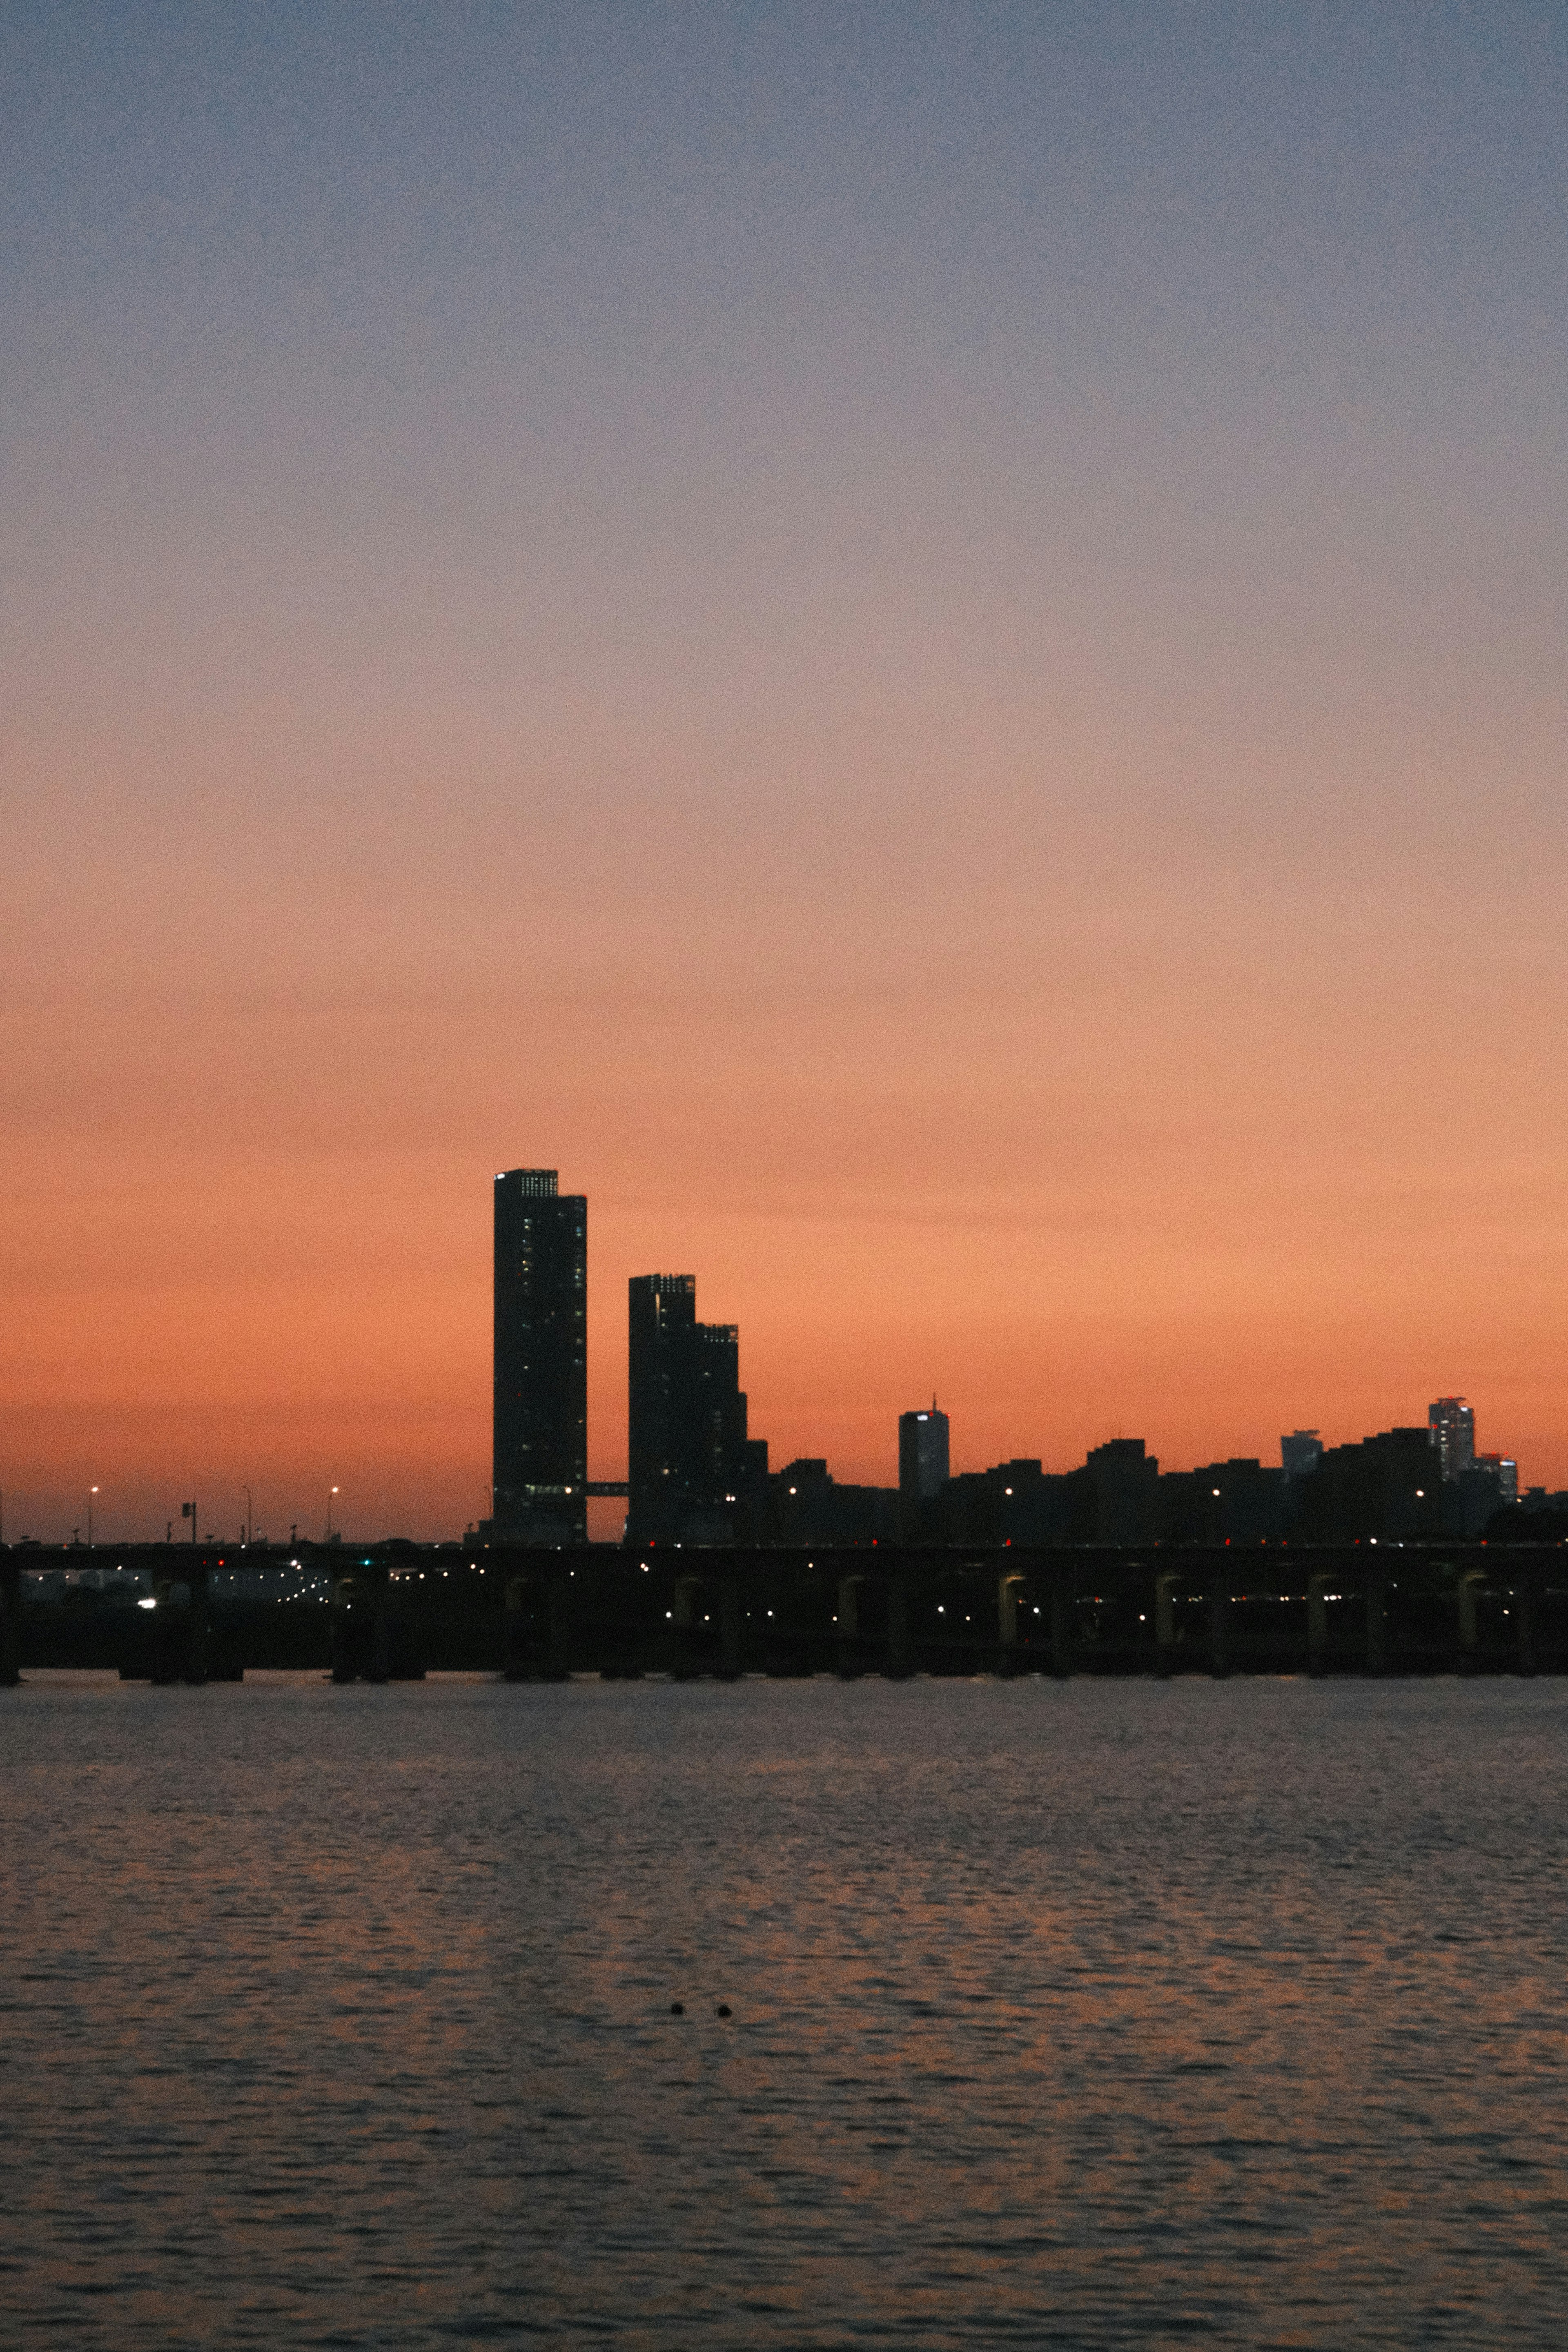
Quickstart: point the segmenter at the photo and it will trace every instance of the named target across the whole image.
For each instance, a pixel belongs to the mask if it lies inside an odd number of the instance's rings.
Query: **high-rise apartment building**
[[[1509,1507],[1518,1503],[1519,1496],[1519,1483],[1517,1461],[1495,1452],[1475,1456],[1474,1467],[1489,1474],[1496,1479],[1500,1504]]]
[[[493,1533],[501,1539],[542,1544],[578,1544],[586,1542],[586,1202],[584,1196],[561,1196],[553,1170],[518,1169],[497,1174],[494,1192],[494,1307]]]
[[[932,1408],[901,1413],[899,1423],[899,1491],[902,1501],[914,1504],[931,1500],[946,1485],[950,1473],[950,1427],[948,1416],[937,1410],[934,1399]]]
[[[1298,1430],[1280,1438],[1282,1469],[1288,1480],[1310,1476],[1316,1469],[1324,1451],[1319,1431],[1314,1430]]]
[[[648,1275],[629,1281],[628,1539],[633,1542],[722,1539],[745,1507],[759,1455],[765,1474],[765,1449],[747,1441],[747,1398],[739,1387],[738,1328],[697,1321],[694,1276]]]
[[[1474,1412],[1461,1397],[1445,1397],[1433,1402],[1427,1410],[1430,1442],[1438,1452],[1440,1477],[1447,1482],[1455,1482],[1476,1462]]]

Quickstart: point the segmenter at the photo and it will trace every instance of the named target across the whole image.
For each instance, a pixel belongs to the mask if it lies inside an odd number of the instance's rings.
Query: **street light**
[[[340,1490],[335,1485],[331,1490],[327,1508],[325,1538],[329,1543],[331,1538],[331,1498],[337,1496]]]
[[[247,1485],[243,1489],[247,1499],[246,1529],[245,1540],[247,1547],[253,1539],[252,1531],[252,1522],[253,1518],[251,1491]]]
[[[93,1546],[93,1499],[100,1490],[96,1485],[89,1488],[87,1510],[88,1545],[89,1550]]]

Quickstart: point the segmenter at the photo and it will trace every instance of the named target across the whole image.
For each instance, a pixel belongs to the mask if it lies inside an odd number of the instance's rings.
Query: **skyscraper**
[[[757,1455],[765,1468],[765,1449],[748,1443],[746,1396],[739,1388],[738,1328],[697,1321],[694,1276],[648,1275],[629,1283],[628,1538],[633,1542],[723,1539],[746,1503]]]
[[[1460,1397],[1440,1398],[1428,1406],[1429,1440],[1438,1452],[1440,1477],[1447,1482],[1456,1481],[1476,1463],[1474,1412]]]
[[[555,1171],[519,1169],[497,1174],[494,1196],[494,1320],[493,1533],[503,1539],[541,1544],[577,1544],[586,1542],[586,1202],[584,1196],[560,1196]]]
[[[937,1410],[934,1399],[931,1409],[904,1412],[899,1420],[899,1488],[901,1500],[908,1504],[924,1503],[938,1494],[948,1480],[950,1465],[950,1428],[948,1416]]]

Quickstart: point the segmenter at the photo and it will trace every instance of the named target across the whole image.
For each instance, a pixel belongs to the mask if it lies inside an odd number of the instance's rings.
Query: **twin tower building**
[[[519,1169],[497,1175],[494,1194],[494,1366],[493,1515],[487,1530],[495,1540],[547,1545],[585,1543],[590,1495],[627,1496],[629,1541],[746,1542],[766,1505],[767,1445],[747,1436],[747,1399],[739,1387],[738,1328],[697,1321],[695,1276],[655,1274],[633,1278],[629,1286],[629,1414],[627,1481],[589,1483],[587,1472],[586,1330],[586,1199],[560,1193],[555,1171]]]

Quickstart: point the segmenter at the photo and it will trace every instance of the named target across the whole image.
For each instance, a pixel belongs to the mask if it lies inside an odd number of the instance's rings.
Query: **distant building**
[[[901,1497],[917,1502],[927,1501],[941,1492],[950,1475],[950,1425],[948,1416],[937,1410],[934,1400],[932,1408],[903,1413],[899,1421],[899,1487]]]
[[[1017,1457],[981,1472],[961,1474],[949,1479],[941,1501],[942,1538],[951,1544],[1058,1544],[1071,1540],[1073,1491],[1068,1478],[1045,1474],[1040,1459]]]
[[[899,1526],[903,1541],[942,1541],[934,1507],[948,1481],[950,1464],[948,1416],[937,1410],[934,1399],[931,1408],[901,1413],[899,1423]]]
[[[544,1545],[586,1542],[586,1202],[584,1196],[560,1196],[554,1170],[518,1169],[498,1174],[494,1187],[494,1281],[492,1535],[499,1539]]]
[[[1314,1429],[1296,1431],[1280,1438],[1280,1446],[1283,1473],[1287,1479],[1297,1479],[1311,1475],[1316,1469],[1324,1451],[1319,1432]]]
[[[896,1489],[842,1484],[833,1479],[824,1458],[798,1458],[768,1478],[767,1540],[781,1544],[816,1543],[848,1547],[893,1541],[897,1538],[899,1496]]]
[[[1474,1456],[1474,1466],[1489,1474],[1496,1478],[1500,1507],[1511,1507],[1519,1501],[1518,1467],[1516,1460],[1496,1453],[1489,1453]]]
[[[648,1275],[629,1283],[628,1542],[725,1543],[748,1536],[759,1478],[766,1482],[766,1447],[747,1439],[747,1399],[739,1387],[738,1328],[697,1321],[695,1276]]]
[[[1138,1544],[1155,1542],[1160,1534],[1159,1460],[1147,1454],[1144,1440],[1118,1438],[1089,1450],[1082,1467],[1068,1475],[1073,1496],[1071,1517],[1074,1542]]]
[[[1298,1528],[1309,1540],[1328,1542],[1431,1540],[1450,1534],[1453,1516],[1450,1498],[1436,1470],[1428,1429],[1420,1427],[1395,1428],[1353,1444],[1325,1450],[1314,1474],[1300,1484]]]
[[[1474,1412],[1462,1397],[1447,1397],[1436,1400],[1427,1408],[1430,1442],[1438,1453],[1440,1478],[1447,1483],[1457,1483],[1476,1462]]]
[[[1197,1467],[1188,1473],[1164,1474],[1159,1480],[1159,1518],[1163,1540],[1204,1543],[1275,1541],[1288,1533],[1290,1521],[1290,1481],[1285,1469],[1266,1467],[1256,1458],[1235,1458]],[[1317,1446],[1316,1433],[1297,1433]]]

